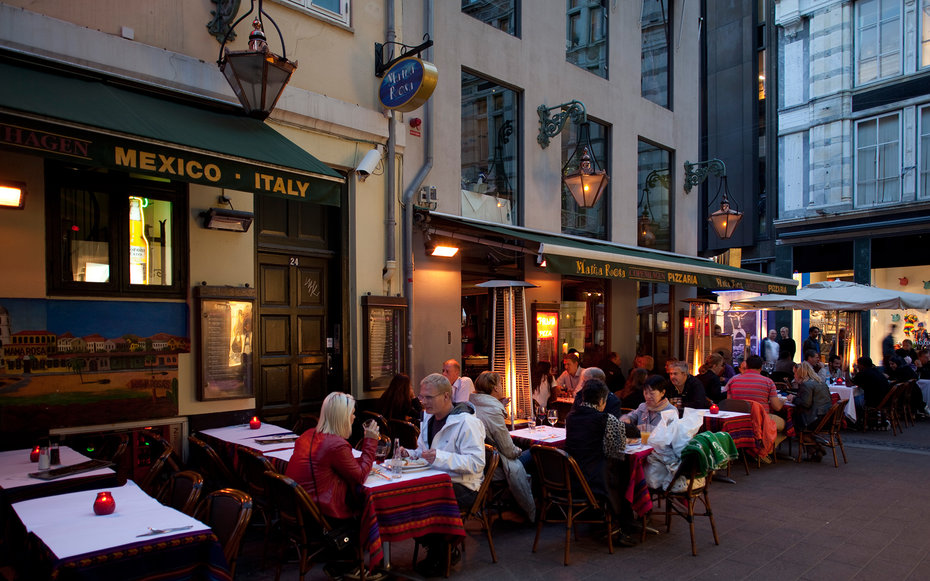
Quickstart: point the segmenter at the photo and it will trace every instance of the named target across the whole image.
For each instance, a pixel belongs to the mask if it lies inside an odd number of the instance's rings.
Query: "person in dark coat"
[[[616,392],[621,390],[625,383],[625,378],[620,365],[621,361],[619,355],[615,352],[610,352],[607,357],[599,365],[606,375],[606,383],[610,392]]]
[[[670,373],[670,379],[672,383],[678,391],[682,399],[682,406],[697,409],[707,409],[709,406],[704,385],[700,380],[688,373],[688,366],[686,362],[678,361],[671,366]]]
[[[698,379],[704,386],[706,396],[716,403],[718,403],[726,397],[721,391],[720,375],[723,371],[724,366],[722,357],[718,353],[713,353],[708,355],[699,371]]]
[[[856,367],[857,371],[853,378],[854,384],[863,391],[864,396],[856,396],[856,403],[857,407],[877,407],[890,389],[890,385],[887,379],[874,365],[870,357],[865,356],[858,359]],[[864,409],[861,414],[857,413],[859,417],[865,418]]]

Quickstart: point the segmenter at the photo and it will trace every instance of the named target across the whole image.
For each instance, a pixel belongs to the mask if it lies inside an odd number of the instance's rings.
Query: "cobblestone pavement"
[[[535,528],[505,519],[493,523],[493,538],[500,562],[492,564],[486,541],[476,522],[471,524],[462,563],[453,570],[452,578],[509,580],[626,579],[662,580],[681,579],[839,580],[852,579],[892,581],[930,579],[930,493],[930,422],[922,421],[895,437],[889,432],[843,432],[848,462],[835,469],[830,454],[820,463],[796,463],[782,460],[759,468],[752,466],[748,477],[738,463],[731,472],[737,484],[712,483],[711,496],[721,544],[715,547],[706,517],[695,522],[698,556],[691,556],[687,522],[673,519],[671,532],[649,535],[644,543],[632,548],[617,548],[612,556],[594,530],[581,525],[578,540],[572,542],[572,563],[562,566],[564,529],[555,524],[545,526],[537,553],[531,553]],[[274,568],[261,569],[262,535],[256,528],[247,536],[236,579],[274,579]],[[392,544],[394,571],[396,577],[420,579],[411,569],[412,540]],[[285,565],[282,579],[297,579],[297,568],[294,562]],[[327,579],[320,566],[316,564],[306,579]]]

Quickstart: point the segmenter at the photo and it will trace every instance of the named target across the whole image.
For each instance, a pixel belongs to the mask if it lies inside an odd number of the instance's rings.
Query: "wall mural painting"
[[[26,431],[142,420],[176,416],[178,412],[178,354],[190,352],[188,305],[184,304],[133,302],[118,302],[0,298],[0,426],[3,431]]]

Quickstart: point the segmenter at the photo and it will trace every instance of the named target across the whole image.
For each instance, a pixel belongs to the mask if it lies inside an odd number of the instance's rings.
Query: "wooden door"
[[[258,305],[259,341],[256,384],[256,407],[265,421],[293,421],[314,402],[319,403],[329,391],[332,345],[327,350],[327,340],[332,344],[331,321],[328,313],[330,260],[316,257],[259,253],[258,258]]]

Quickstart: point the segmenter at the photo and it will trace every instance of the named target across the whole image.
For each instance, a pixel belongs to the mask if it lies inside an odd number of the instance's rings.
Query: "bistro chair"
[[[411,449],[416,449],[420,431],[416,425],[408,421],[396,419],[391,419],[389,422],[390,432],[394,438],[399,438],[401,446]]]
[[[916,380],[909,380],[895,384],[900,387],[900,393],[898,399],[898,407],[897,412],[905,427],[909,424],[914,427],[915,421],[912,405],[912,399],[914,391],[919,389]]]
[[[471,506],[464,510],[460,510],[460,515],[463,520],[463,525],[473,519],[479,521],[486,534],[493,563],[498,563],[491,532],[491,522],[487,505],[491,495],[492,477],[499,464],[499,455],[496,449],[491,445],[485,444],[485,453],[486,458],[483,481]],[[445,562],[445,577],[449,578],[451,569],[451,553],[454,545],[449,544]],[[415,541],[413,557],[413,562],[416,566],[421,541],[418,537]],[[460,542],[462,550],[464,551],[464,538]]]
[[[188,437],[191,463],[205,477],[205,488],[210,491],[225,488],[234,488],[238,486],[243,486],[214,449],[208,444],[197,436],[192,434]]]
[[[225,488],[211,493],[203,500],[196,511],[195,518],[208,525],[217,537],[222,547],[230,572],[230,578],[235,578],[235,568],[241,542],[252,514],[252,498],[246,493],[235,489]]]
[[[838,468],[836,448],[840,448],[844,462],[848,464],[840,433],[843,421],[844,409],[849,400],[842,400],[832,405],[830,409],[812,429],[798,432],[799,446],[796,462],[801,462],[802,451],[805,446],[814,446],[819,445],[831,448],[834,460],[834,465]]]
[[[537,471],[542,496],[537,504],[537,526],[532,552],[536,552],[542,528],[544,522],[565,523],[564,566],[570,563],[570,547],[572,534],[576,523],[604,523],[608,531],[607,540],[609,554],[614,553],[610,510],[606,504],[595,497],[577,463],[569,454],[560,449],[537,444],[532,446],[531,452]],[[550,517],[551,508],[557,508],[560,516]]]
[[[897,409],[898,400],[901,392],[895,384],[888,391],[876,407],[867,406],[865,412],[865,426],[875,429],[881,429],[887,421],[895,437],[901,429]]]
[[[380,433],[390,436],[392,436],[388,420],[380,413],[372,411],[361,411],[359,414],[359,419],[361,424],[371,419],[375,420],[379,427]]]
[[[166,447],[162,449],[159,455],[152,460],[148,470],[138,483],[139,487],[152,496],[157,496],[158,491],[173,473],[180,471],[178,465],[173,461],[172,456],[175,453],[170,445],[166,443]]]
[[[305,413],[299,415],[292,430],[295,434],[300,435],[307,430],[316,427],[319,422],[319,418],[316,414]]]
[[[263,566],[264,558],[267,553],[269,539],[275,517],[274,510],[268,493],[265,472],[276,471],[270,460],[259,452],[240,446],[236,448],[237,458],[237,465],[238,473],[253,501],[253,505],[261,514],[264,526]]]
[[[714,471],[709,469],[703,476],[698,463],[698,455],[693,453],[682,455],[682,461],[667,488],[659,494],[665,502],[665,515],[666,533],[670,532],[672,514],[682,517],[689,523],[692,555],[697,557],[697,551],[694,530],[694,520],[696,516],[704,516],[709,518],[715,544],[719,545],[719,539],[708,494]],[[676,481],[683,476],[687,484],[686,488],[678,493],[673,491]],[[703,505],[704,511],[700,513],[695,512],[698,502]],[[702,477],[704,482],[699,482]]]
[[[718,406],[720,410],[727,411],[747,413],[751,413],[751,403],[744,400],[725,398],[719,402]],[[742,458],[746,475],[750,474],[747,456],[743,450],[739,450],[739,454]],[[730,474],[730,469],[728,464],[727,474],[728,478]]]
[[[192,471],[183,471],[172,474],[161,488],[156,498],[162,504],[173,508],[188,515],[193,516],[194,510],[200,497],[203,487],[203,478],[199,473]]]

